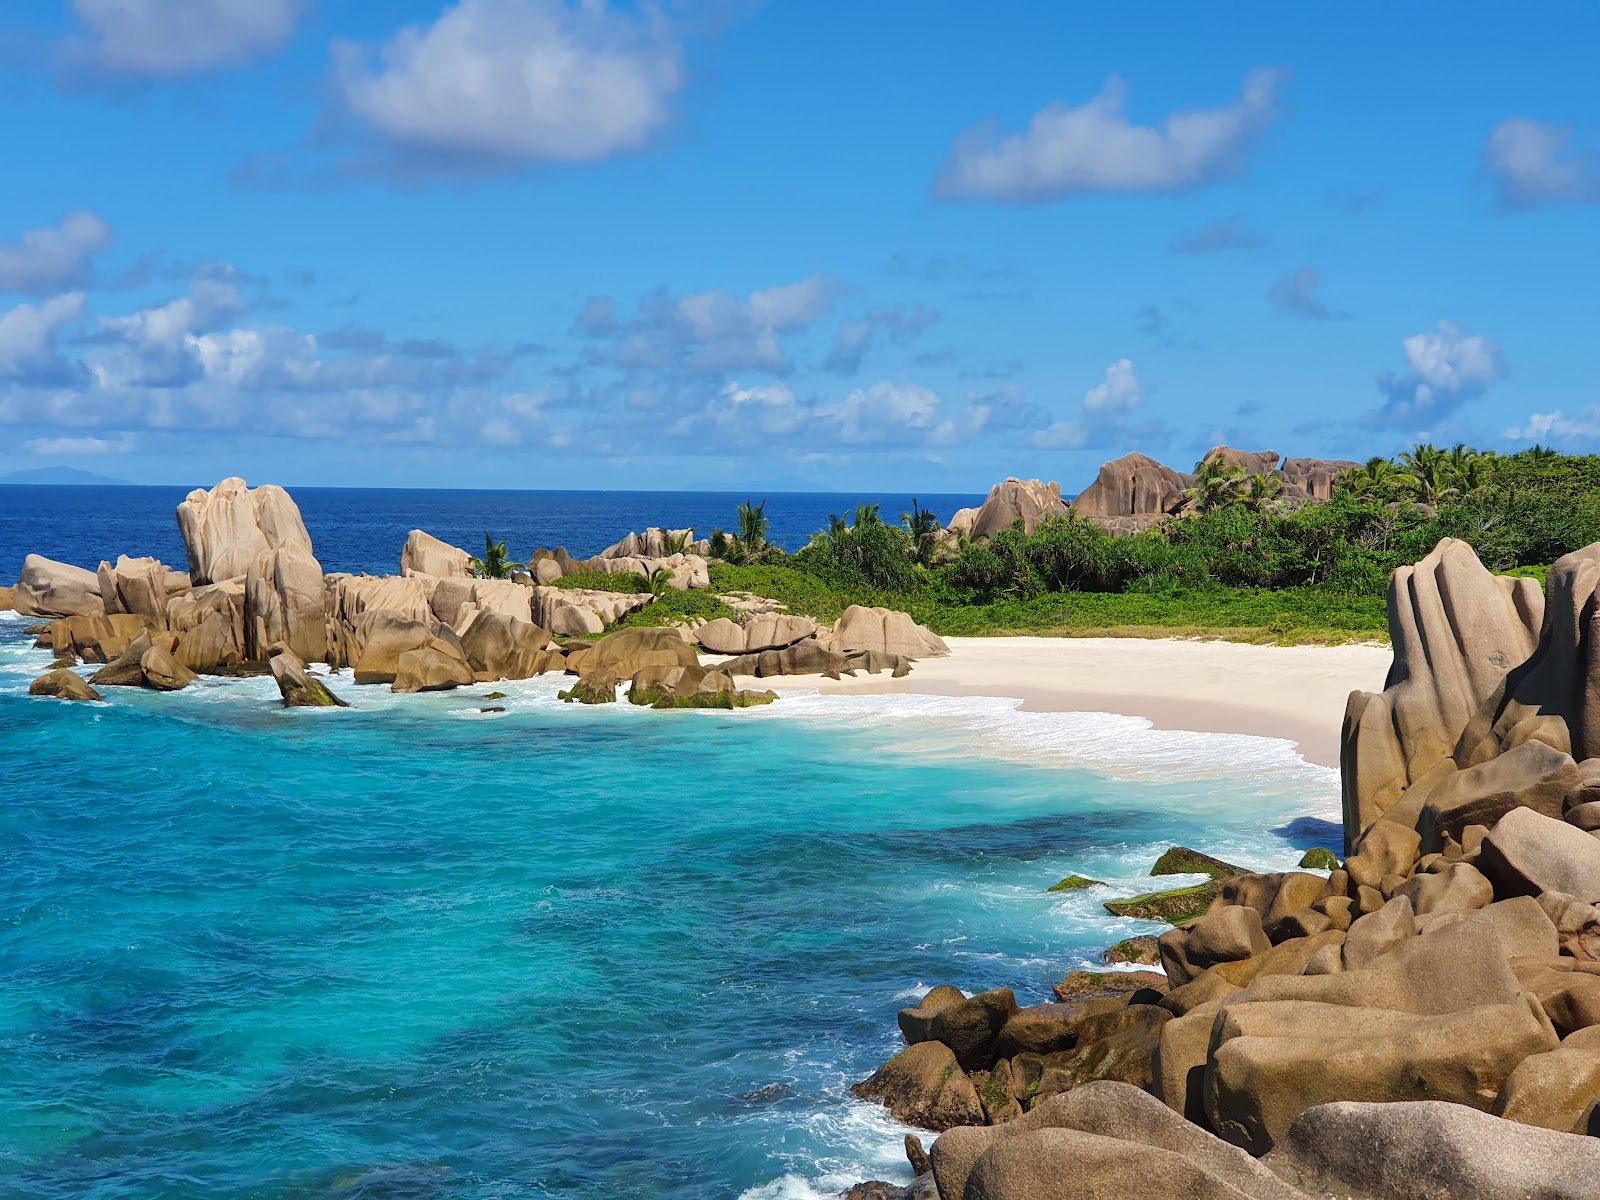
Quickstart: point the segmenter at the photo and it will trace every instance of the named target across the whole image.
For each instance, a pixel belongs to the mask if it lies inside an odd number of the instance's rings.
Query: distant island
[[[130,481],[66,466],[58,466],[19,471],[0,476],[0,485],[109,485],[132,486]]]

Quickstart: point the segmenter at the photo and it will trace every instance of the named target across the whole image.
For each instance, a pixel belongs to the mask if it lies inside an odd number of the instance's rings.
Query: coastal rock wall
[[[52,560],[37,554],[30,554],[25,557],[23,569],[13,592],[13,603],[16,611],[23,615],[50,618],[106,615],[98,575],[88,570]]]

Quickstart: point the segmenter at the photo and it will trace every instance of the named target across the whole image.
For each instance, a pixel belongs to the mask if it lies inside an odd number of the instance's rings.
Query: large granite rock
[[[654,599],[650,594],[610,592],[587,589],[538,586],[533,589],[530,612],[535,624],[559,636],[577,637],[600,632],[608,625],[618,622],[625,616],[646,607]]]
[[[400,564],[402,575],[421,574],[438,578],[471,577],[470,555],[467,551],[437,538],[421,530],[413,530],[408,533],[402,552]]]
[[[104,615],[106,611],[97,574],[79,567],[48,559],[38,554],[30,554],[25,557],[23,569],[13,593],[13,607],[20,615],[50,618]]]
[[[1193,476],[1179,472],[1135,451],[1102,465],[1095,481],[1072,501],[1072,505],[1081,514],[1095,518],[1139,517],[1155,519],[1179,511],[1185,503],[1185,490],[1193,484]]]
[[[627,679],[644,669],[652,667],[699,666],[698,657],[694,649],[677,630],[670,628],[628,628],[603,637],[591,646],[572,651],[567,655],[567,671],[578,675],[604,674],[616,680]]]
[[[1493,1113],[1509,1120],[1568,1133],[1587,1134],[1595,1120],[1595,1108],[1600,1099],[1600,1026],[1589,1026],[1567,1035],[1557,1049],[1528,1057],[1512,1072],[1495,1103]]]
[[[1342,738],[1341,759],[1346,849],[1402,798],[1411,785],[1453,758],[1464,730],[1512,671],[1534,652],[1544,601],[1533,580],[1497,578],[1486,570],[1466,543],[1446,538],[1418,565],[1396,569],[1389,584],[1389,620],[1394,659],[1383,693],[1353,692],[1347,707]]]
[[[1523,806],[1507,812],[1484,839],[1477,860],[1478,869],[1491,881],[1497,896],[1535,896],[1549,892],[1561,893],[1591,905],[1600,902],[1600,839],[1571,825]]]
[[[303,662],[322,661],[327,655],[328,632],[325,611],[325,586],[323,570],[306,543],[293,539],[261,554],[250,566],[245,578],[245,658],[253,662],[265,661],[273,645],[284,644]]]
[[[1427,853],[1441,849],[1446,837],[1458,840],[1469,825],[1491,826],[1514,809],[1525,807],[1554,818],[1561,818],[1566,796],[1581,784],[1581,772],[1570,755],[1541,741],[1531,740],[1461,771],[1440,770],[1426,791],[1416,823],[1422,849]],[[1423,792],[1425,785],[1419,782],[1414,791]]]
[[[1070,510],[1069,504],[1062,499],[1059,484],[1054,482],[1046,484],[1036,479],[1026,481],[1012,477],[993,486],[981,507],[958,510],[946,527],[953,533],[965,533],[974,540],[989,538],[1021,521],[1024,531],[1031,533],[1045,516],[1065,516]]]
[[[844,652],[871,651],[912,659],[942,657],[951,653],[942,639],[914,621],[908,614],[890,609],[852,605],[844,611],[828,636],[822,640],[831,649]]]
[[[391,691],[398,693],[412,693],[448,690],[473,683],[473,675],[464,662],[436,644],[405,651],[399,655]]]
[[[735,655],[785,648],[816,634],[818,626],[810,617],[774,613],[756,616],[744,624],[725,618],[716,618],[695,629],[695,638],[703,648],[712,653]]]
[[[896,1120],[940,1132],[957,1126],[985,1124],[985,1117],[977,1090],[948,1047],[937,1041],[925,1041],[912,1046],[890,1060],[867,1080],[853,1085],[851,1089],[858,1097],[886,1105]]]
[[[160,630],[168,627],[168,607],[171,596],[187,590],[187,577],[171,571],[154,557],[132,558],[125,555],[119,557],[115,565],[102,561],[96,576],[105,612],[109,614],[125,614],[138,616],[148,628]]]
[[[286,647],[276,647],[277,652],[270,658],[270,669],[280,691],[284,707],[349,707],[347,703],[334,694],[321,680],[309,674],[303,661]]]
[[[1600,1140],[1523,1125],[1456,1104],[1433,1100],[1401,1103],[1335,1102],[1305,1110],[1292,1125],[1283,1153],[1273,1161],[1286,1173],[1291,1170],[1319,1195],[1351,1195],[1400,1200],[1507,1200],[1524,1197],[1542,1200],[1593,1200],[1600,1177]]]
[[[104,698],[80,676],[69,669],[59,667],[35,679],[30,685],[28,695],[38,697],[48,697],[74,701],[99,701]]]
[[[525,679],[549,669],[553,660],[549,652],[550,634],[528,621],[494,612],[478,612],[459,636],[467,664],[478,681]]]
[[[300,543],[309,554],[313,547],[297,506],[284,488],[268,484],[251,490],[241,478],[227,478],[210,490],[196,489],[177,508],[177,520],[187,551],[191,580],[197,585],[245,575],[261,555],[291,542]]]
[[[394,683],[400,670],[402,656],[412,651],[427,649],[437,650],[448,656],[457,657],[462,670],[467,670],[454,645],[438,636],[435,628],[426,623],[412,620],[387,610],[376,610],[365,614],[359,620],[356,630],[356,639],[362,650],[353,661],[355,683],[359,684]],[[465,682],[472,682],[469,672]]]
[[[705,540],[695,541],[693,528],[671,530],[652,526],[640,533],[630,533],[617,543],[600,552],[598,559],[664,559],[674,555],[693,554],[704,555],[708,550],[708,544]]]
[[[1353,461],[1312,458],[1289,458],[1284,460],[1278,469],[1278,473],[1285,481],[1285,494],[1303,495],[1307,499],[1322,501],[1330,500],[1338,483],[1349,472],[1360,468],[1361,464]]]

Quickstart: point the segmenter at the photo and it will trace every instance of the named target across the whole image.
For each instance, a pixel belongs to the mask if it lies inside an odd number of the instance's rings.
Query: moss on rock
[[[1339,862],[1337,856],[1331,851],[1324,847],[1314,847],[1306,852],[1298,864],[1302,868],[1332,871],[1339,869]]]
[[[1103,952],[1102,961],[1108,965],[1121,964],[1156,965],[1160,963],[1159,942],[1153,935],[1140,935],[1119,942]]]
[[[1195,886],[1139,895],[1125,899],[1105,902],[1105,908],[1115,916],[1164,921],[1173,925],[1181,924],[1204,913],[1221,894],[1221,883],[1214,881]]]
[[[1097,886],[1108,886],[1102,881],[1096,880],[1072,873],[1047,889],[1048,892],[1062,892],[1080,890]]]
[[[1215,880],[1251,873],[1245,869],[1189,848],[1174,846],[1160,856],[1149,872],[1152,876],[1182,874],[1203,874]]]

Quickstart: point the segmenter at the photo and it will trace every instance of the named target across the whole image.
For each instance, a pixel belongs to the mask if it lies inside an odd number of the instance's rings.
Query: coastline
[[[1022,712],[1103,712],[1148,719],[1157,729],[1267,737],[1294,742],[1306,762],[1336,768],[1339,760],[1339,734],[1347,697],[1352,690],[1381,691],[1393,655],[1390,647],[1364,644],[1333,646],[1268,646],[1187,639],[997,637],[947,639],[950,657],[918,660],[904,679],[865,675],[836,681],[819,676],[786,676],[762,681],[780,694],[981,696],[1020,700]]]

